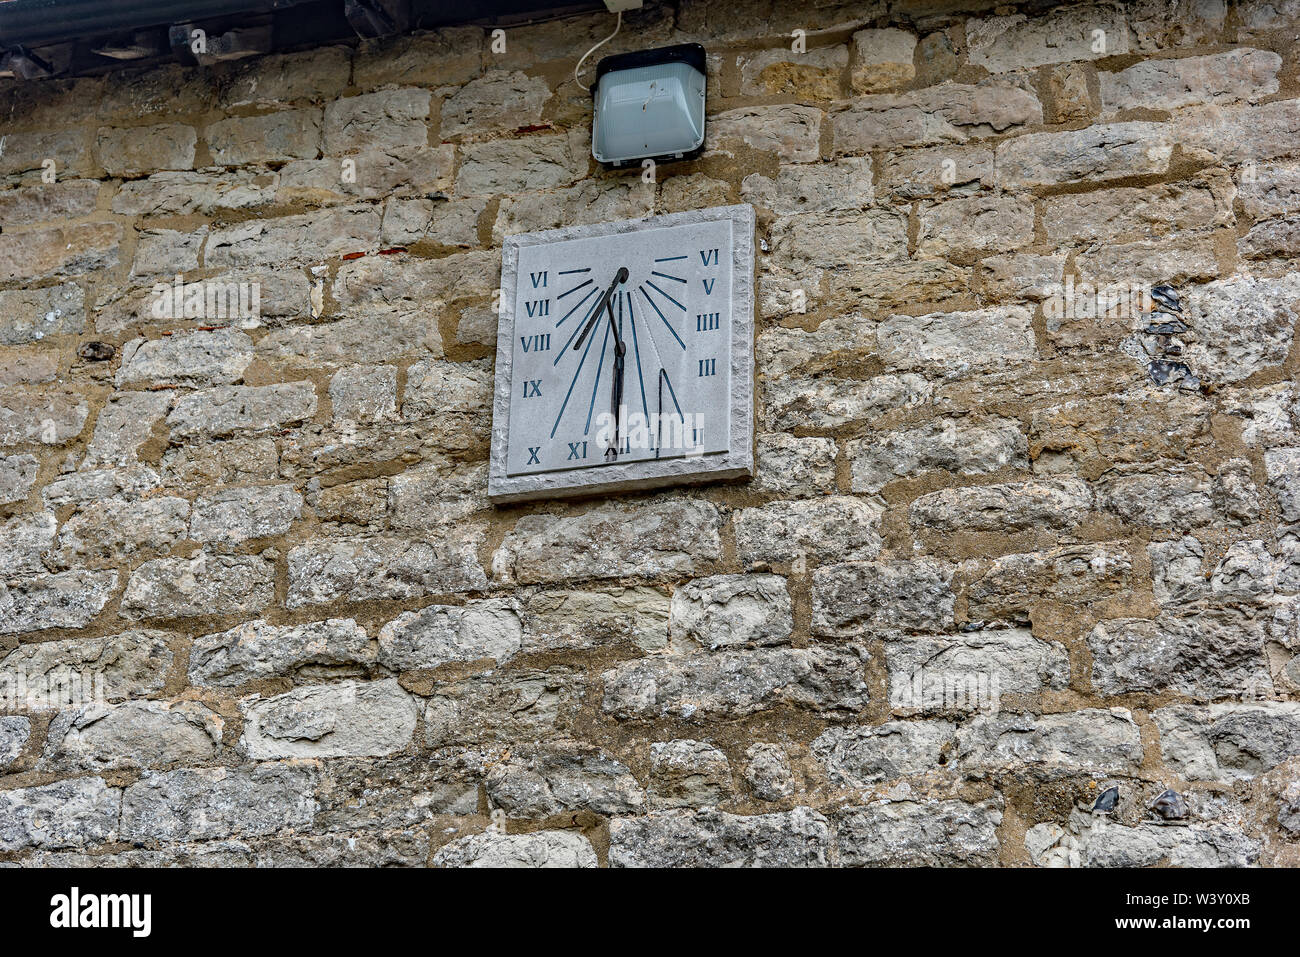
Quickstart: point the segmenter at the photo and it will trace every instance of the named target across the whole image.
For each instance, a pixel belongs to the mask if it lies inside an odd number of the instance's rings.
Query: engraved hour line
[[[651,281],[647,279],[646,284],[659,293],[685,312],[686,311],[686,307]]]
[[[557,301],[564,298],[580,289],[592,284],[595,281],[589,278],[585,281],[557,296]]]
[[[589,308],[587,313],[581,321],[576,324],[569,338],[553,362],[553,367],[558,365],[559,361],[566,355],[572,342],[577,336],[580,330],[584,327],[596,305],[601,301],[599,296]],[[570,316],[574,310],[575,312],[577,307],[570,312]],[[592,292],[597,291],[593,288]],[[566,315],[566,319],[569,317]]]
[[[671,280],[684,284],[688,283],[686,279],[668,274],[657,271],[652,271],[652,275]]]
[[[587,357],[595,340],[595,336],[590,336],[573,377],[552,429],[550,436],[553,439],[560,423],[562,417]],[[553,365],[558,365],[559,359],[569,352],[567,342],[565,347],[558,355]],[[575,326],[574,334],[570,336],[570,341],[575,337],[578,330],[584,325],[580,323]]]
[[[686,349],[685,344],[658,307],[646,292],[644,286],[638,286],[639,291],[659,316],[682,348]]]
[[[658,263],[684,260],[689,257],[686,255],[678,255],[680,256],[664,257],[655,259],[654,262]]]
[[[557,329],[593,295],[598,291],[593,285],[593,288],[564,315],[556,324]]]
[[[587,273],[591,271],[591,267],[587,267],[585,268],[559,271],[557,275],[566,275]]]

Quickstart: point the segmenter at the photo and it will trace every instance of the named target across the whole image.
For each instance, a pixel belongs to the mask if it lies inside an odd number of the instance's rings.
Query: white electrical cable
[[[622,11],[618,11],[615,30],[607,37],[592,47],[583,55],[575,66],[574,75],[574,80],[577,85],[585,91],[589,92],[590,88],[582,83],[579,76],[582,65],[591,54],[614,38],[619,32],[621,28]]]

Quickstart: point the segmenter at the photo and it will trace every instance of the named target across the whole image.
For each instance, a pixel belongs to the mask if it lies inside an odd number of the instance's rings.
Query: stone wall
[[[630,14],[609,52],[699,40],[710,52],[708,150],[695,162],[626,171],[600,170],[589,158],[590,99],[570,79],[576,58],[612,26],[606,14],[505,30],[469,28],[190,69],[180,66],[5,86],[0,117],[0,670],[11,696],[0,717],[0,862],[128,864],[1297,864],[1300,817],[1300,410],[1294,330],[1300,302],[1300,2],[1168,0],[1007,8],[982,0],[838,3],[679,0]],[[500,241],[509,233],[741,202],[759,216],[757,478],[747,483],[493,508],[484,494]],[[1170,284],[1185,308],[1172,332],[1123,307],[1090,309],[1107,290],[1142,290]],[[1180,791],[1188,815],[1170,824],[1147,809],[1164,789]],[[258,299],[241,313],[204,296],[240,286]],[[34,700],[53,680],[81,694],[70,707]],[[1090,810],[1112,784],[1120,791],[1109,814]]]

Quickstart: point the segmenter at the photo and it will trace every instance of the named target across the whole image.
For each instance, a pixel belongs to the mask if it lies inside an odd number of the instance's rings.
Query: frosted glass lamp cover
[[[705,136],[705,100],[706,74],[705,51],[700,44],[684,44],[605,57],[597,65],[596,81],[592,88],[594,105],[592,152],[598,162],[615,165],[648,158],[667,160],[693,157],[701,151]]]

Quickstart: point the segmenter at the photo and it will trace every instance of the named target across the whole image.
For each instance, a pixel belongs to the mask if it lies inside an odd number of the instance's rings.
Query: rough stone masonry
[[[698,161],[619,171],[590,160],[590,98],[571,81],[576,58],[612,28],[604,13],[491,32],[478,26],[273,55],[208,68],[177,65],[5,85],[0,93],[0,796],[0,864],[369,865],[1300,865],[1300,420],[1295,335],[1300,293],[1300,1],[1212,0],[999,4],[985,0],[676,1],[630,13],[606,53],[697,40],[709,50],[708,143]],[[757,478],[744,483],[492,508],[485,495],[500,242],[514,232],[740,202],[759,212]],[[1159,333],[1112,292],[1172,287],[1184,329]],[[1187,812],[1171,821],[1151,807],[1170,788]],[[1092,810],[1117,785],[1115,808]]]

